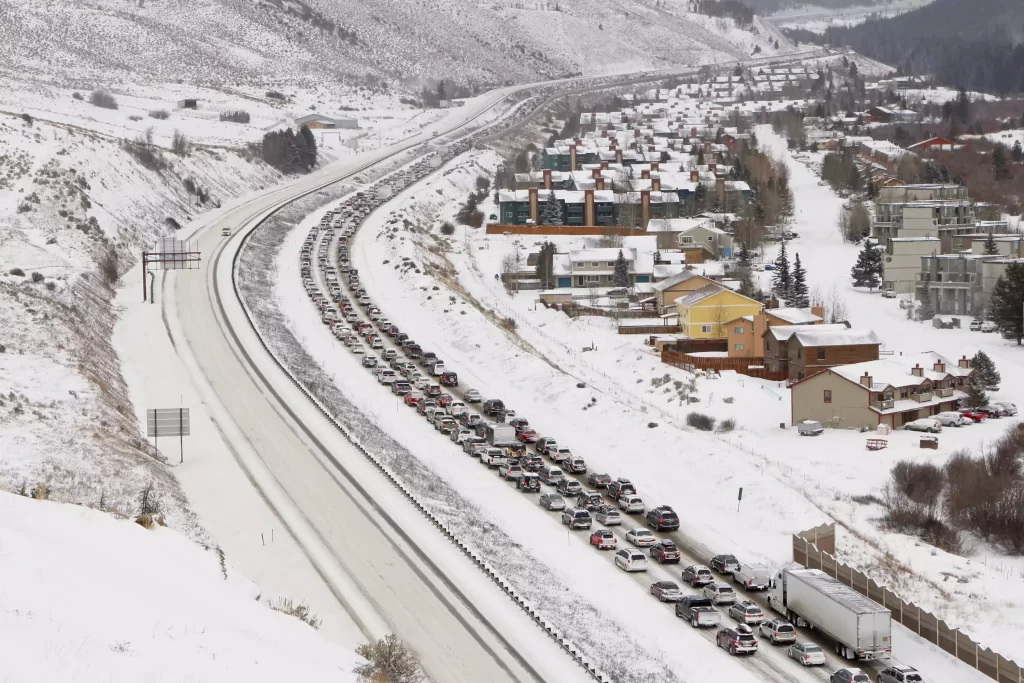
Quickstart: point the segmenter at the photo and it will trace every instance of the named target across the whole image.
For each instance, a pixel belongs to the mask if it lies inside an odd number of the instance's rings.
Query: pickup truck
[[[507,460],[506,451],[501,448],[494,448],[492,447],[487,449],[481,457],[481,462],[485,464],[489,467],[499,467],[507,464]]]
[[[702,596],[686,595],[676,604],[675,613],[677,617],[687,619],[693,628],[704,627],[718,627],[721,623],[721,614],[713,605],[711,600]]]

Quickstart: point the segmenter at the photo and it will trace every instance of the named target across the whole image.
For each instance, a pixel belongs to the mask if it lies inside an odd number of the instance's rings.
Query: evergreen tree
[[[991,358],[983,351],[979,350],[971,360],[971,366],[974,370],[971,382],[987,390],[995,390],[999,387],[1001,380],[1000,374],[997,370]]]
[[[1024,265],[1017,263],[1009,263],[1003,275],[996,280],[989,302],[989,319],[995,323],[1004,338],[1014,340],[1020,345],[1024,332],[1024,310]]]
[[[556,285],[553,269],[553,259],[555,252],[555,245],[549,241],[541,245],[536,268],[537,277],[541,284],[541,289],[553,289]]]
[[[656,250],[654,253],[654,261],[655,265],[660,264],[662,261],[662,256],[660,250]]]
[[[851,271],[854,287],[868,287],[870,291],[879,286],[882,269],[882,261],[880,253],[869,241],[865,241],[862,249],[858,256],[857,260]]]
[[[988,398],[980,382],[976,381],[977,377],[973,377],[968,387],[965,401],[968,407],[980,407],[988,404]]]
[[[694,214],[699,214],[705,212],[707,209],[706,202],[707,204],[707,190],[702,182],[698,182],[694,193],[694,197],[693,201],[694,205]]]
[[[628,264],[621,249],[620,249],[615,261],[613,279],[613,286],[620,288],[629,288],[630,282]]]
[[[1011,156],[1014,162],[1018,163],[1024,161],[1024,148],[1023,148],[1020,140],[1015,141],[1011,151]]]
[[[761,294],[753,280],[751,268],[748,266],[742,266],[737,269],[736,274],[740,282],[739,293],[744,296],[754,299],[760,299]]]
[[[787,305],[798,308],[806,308],[810,306],[808,292],[808,288],[806,282],[806,272],[802,266],[798,252],[795,256],[793,268],[791,276],[790,290],[787,299]]]
[[[1012,169],[1008,160],[1004,145],[996,144],[992,153],[992,166],[994,175],[996,180],[1007,180],[1012,178]]]
[[[741,242],[737,257],[738,266],[747,268],[749,271],[751,264],[751,254],[746,242]]]
[[[785,298],[789,296],[791,284],[790,266],[786,249],[786,244],[783,240],[779,253],[776,258],[774,263],[775,269],[773,273],[772,290],[775,295],[781,298]]]
[[[560,206],[553,190],[548,193],[540,218],[541,225],[547,225],[551,226],[562,225],[562,218]]]
[[[921,301],[917,309],[917,315],[918,319],[924,321],[933,319],[935,315],[930,289],[930,280],[925,279],[921,296]]]
[[[994,234],[991,230],[987,236],[986,240],[984,244],[984,253],[987,255],[997,255],[999,251],[994,239]]]
[[[314,135],[307,125],[303,125],[299,132],[305,143],[305,148],[304,161],[308,170],[316,166],[318,153],[316,140]]]

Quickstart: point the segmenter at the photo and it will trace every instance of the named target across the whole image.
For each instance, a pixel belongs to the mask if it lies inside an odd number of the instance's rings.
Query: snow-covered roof
[[[657,291],[663,291],[688,280],[694,277],[704,277],[690,270],[684,270],[678,274],[660,282],[655,283],[654,288]]]
[[[940,381],[950,376],[957,377],[965,377],[971,375],[972,369],[959,367],[956,361],[951,361],[933,351],[892,357],[878,360],[834,367],[832,371],[849,381],[859,384],[865,374],[872,379],[871,391],[882,391],[889,387],[896,388],[921,385],[925,380]],[[942,363],[944,367],[943,373],[934,369],[936,363]],[[921,377],[913,373],[914,367],[921,367]]]
[[[793,334],[806,328],[806,325],[779,325],[777,326],[771,326],[766,330],[766,334],[770,334],[775,339],[779,341],[788,341]],[[826,324],[813,326],[820,331],[847,331],[850,329],[846,324],[840,323],[834,324]],[[774,313],[770,309],[768,313]]]
[[[555,276],[566,276],[571,275],[571,262],[569,254],[559,254],[557,253],[553,255],[552,264],[552,274]]]
[[[607,262],[616,260],[621,250],[626,261],[632,261],[636,259],[636,250],[628,248],[622,248],[612,247],[610,248],[595,248],[570,251],[569,256],[570,260],[574,263],[592,261],[596,262],[603,261]]]
[[[725,290],[723,286],[717,283],[711,283],[701,288],[675,299],[676,306],[680,308],[691,306],[701,302]]]
[[[706,218],[673,218],[669,219],[649,219],[647,229],[647,233],[680,233],[691,229],[700,226],[710,227],[710,221]]]
[[[881,341],[873,331],[869,330],[844,329],[840,330],[820,330],[818,325],[805,325],[791,336],[799,340],[802,346],[807,347],[847,346],[866,345],[881,345]]]
[[[809,324],[821,321],[823,319],[812,313],[810,309],[794,308],[779,308],[766,310],[765,313],[769,314],[792,325],[798,325]]]
[[[685,271],[685,264],[681,263],[662,263],[654,265],[653,270],[653,275],[656,280],[663,280],[673,277]]]

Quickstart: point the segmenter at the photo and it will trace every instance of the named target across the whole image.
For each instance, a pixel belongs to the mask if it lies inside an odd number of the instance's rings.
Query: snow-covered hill
[[[273,611],[259,601],[260,589],[235,571],[216,549],[199,546],[167,528],[154,525],[151,529],[83,507],[42,501],[0,492],[0,575],[4,576],[0,599],[0,639],[3,643],[3,680],[136,682],[141,680],[190,681],[354,681],[355,655],[328,641],[296,617]]]
[[[646,0],[530,2],[507,0],[427,0],[418,3],[399,0],[220,0],[10,0],[0,5],[0,72],[39,82],[86,88],[99,84],[158,81],[237,88],[249,85],[374,85],[381,79],[417,88],[422,79],[451,79],[486,84],[576,73],[593,74],[627,70],[633,67],[706,62],[747,55],[747,43],[738,48],[716,32],[692,20],[681,0],[673,0],[660,7]]]

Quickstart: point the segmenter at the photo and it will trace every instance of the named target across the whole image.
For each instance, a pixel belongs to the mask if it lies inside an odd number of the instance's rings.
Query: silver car
[[[610,505],[604,504],[599,507],[594,513],[595,519],[606,526],[617,525],[621,524],[622,520],[621,513]]]
[[[796,643],[796,632],[792,624],[782,619],[773,619],[763,623],[759,627],[759,631],[761,636],[768,639],[772,644],[789,643]]]
[[[563,510],[565,509],[565,502],[561,495],[554,493],[544,493],[539,498],[539,502],[540,506],[552,511]]]
[[[825,654],[820,647],[812,643],[806,642],[804,643],[796,643],[788,647],[786,652],[789,657],[799,662],[804,666],[820,666],[826,664],[826,658]]]

